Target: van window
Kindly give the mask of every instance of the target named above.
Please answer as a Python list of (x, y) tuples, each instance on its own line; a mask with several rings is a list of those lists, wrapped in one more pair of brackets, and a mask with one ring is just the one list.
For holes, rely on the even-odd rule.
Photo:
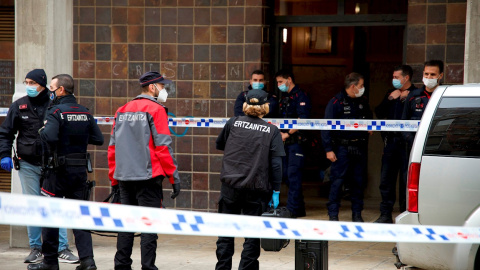
[(461, 98), (443, 97), (435, 113), (428, 135), (423, 155), (461, 156), (460, 157), (480, 157), (480, 98), (476, 97)]

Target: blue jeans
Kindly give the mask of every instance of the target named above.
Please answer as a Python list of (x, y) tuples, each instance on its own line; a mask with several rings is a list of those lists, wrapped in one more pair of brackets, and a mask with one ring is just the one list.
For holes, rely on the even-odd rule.
[[(21, 184), (22, 188), (22, 193), (29, 195), (40, 195), (40, 190), (41, 166), (33, 165), (25, 161), (20, 160), (20, 170), (18, 171)], [(42, 245), (41, 239), (42, 231), (41, 227), (27, 226), (28, 236), (29, 240), (29, 244), (31, 249), (36, 248), (41, 249)], [(65, 228), (59, 229), (59, 245), (58, 252), (68, 248), (67, 232)]]

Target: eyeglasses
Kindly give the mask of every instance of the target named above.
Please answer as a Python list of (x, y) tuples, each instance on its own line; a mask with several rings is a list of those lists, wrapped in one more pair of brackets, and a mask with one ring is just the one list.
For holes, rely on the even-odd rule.
[(52, 89), (51, 87), (49, 88), (51, 92), (52, 91), (53, 92), (61, 88), (62, 86), (59, 87), (53, 90)]
[(32, 86), (37, 85), (38, 85), (38, 83), (34, 81), (24, 81), (23, 84), (26, 85)]

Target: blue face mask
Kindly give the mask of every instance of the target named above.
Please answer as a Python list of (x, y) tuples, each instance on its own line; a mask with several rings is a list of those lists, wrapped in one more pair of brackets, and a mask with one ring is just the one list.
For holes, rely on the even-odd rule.
[(39, 92), (37, 92), (37, 87), (33, 86), (26, 86), (26, 91), (28, 96), (30, 97), (34, 97), (38, 96)]
[(288, 90), (288, 86), (287, 88), (286, 83), (283, 84), (279, 86), (278, 87), (281, 92), (287, 92)]
[(392, 83), (395, 89), (399, 89), (403, 87), (403, 85), (400, 80), (396, 79), (394, 79), (393, 78)]
[(253, 82), (252, 85), (252, 89), (258, 90), (262, 90), (264, 87), (264, 83), (260, 82)]

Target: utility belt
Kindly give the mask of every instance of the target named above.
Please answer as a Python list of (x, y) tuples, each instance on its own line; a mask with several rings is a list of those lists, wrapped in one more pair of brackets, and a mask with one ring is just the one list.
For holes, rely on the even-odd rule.
[(362, 146), (366, 145), (367, 141), (368, 140), (363, 138), (361, 139), (350, 139), (336, 138), (334, 139), (333, 140), (334, 144), (338, 146)]
[(90, 154), (88, 153), (73, 153), (62, 156), (58, 156), (54, 153), (53, 157), (49, 157), (48, 168), (51, 168), (50, 169), (64, 166), (75, 167), (86, 167), (89, 173), (93, 172), (92, 166), (91, 163)]
[(300, 144), (306, 142), (307, 138), (299, 132), (298, 131), (292, 134), (286, 139), (284, 144), (288, 145), (295, 144)]

